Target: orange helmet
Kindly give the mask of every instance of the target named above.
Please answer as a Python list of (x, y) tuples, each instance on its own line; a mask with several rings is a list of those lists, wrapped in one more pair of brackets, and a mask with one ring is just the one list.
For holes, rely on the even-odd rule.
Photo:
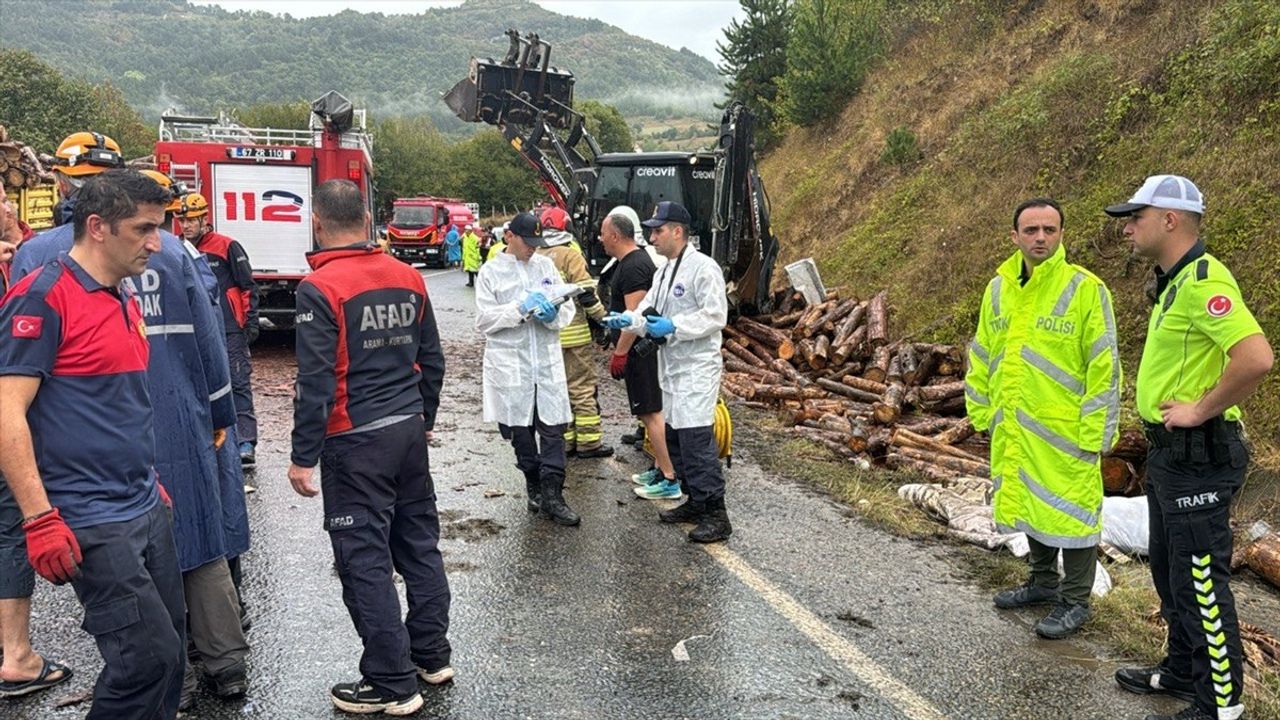
[(198, 193), (190, 193), (180, 198), (179, 205), (175, 211), (176, 217), (187, 218), (192, 218), (205, 216), (208, 212), (208, 204), (205, 198)]
[(561, 208), (553, 206), (545, 210), (540, 217), (540, 221), (544, 228), (548, 228), (563, 231), (567, 231), (569, 223), (569, 216), (567, 212)]
[(154, 180), (160, 185), (171, 192), (171, 200), (165, 207), (165, 212), (176, 212), (179, 208), (181, 204), (181, 198), (184, 193), (180, 193), (175, 185), (173, 180), (167, 175), (156, 170), (150, 169), (142, 169), (141, 173)]
[(93, 131), (73, 133), (64, 139), (55, 153), (55, 163), (54, 170), (73, 177), (95, 174), (108, 169), (125, 167), (119, 145), (111, 138)]

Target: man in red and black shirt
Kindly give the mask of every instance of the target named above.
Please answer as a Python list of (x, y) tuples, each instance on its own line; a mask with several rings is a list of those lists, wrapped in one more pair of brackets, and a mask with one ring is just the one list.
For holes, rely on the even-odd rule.
[(200, 193), (190, 193), (182, 198), (175, 215), (178, 219), (184, 238), (203, 253), (218, 282), (226, 334), (226, 341), (232, 381), (232, 389), (237, 416), (236, 428), (242, 465), (254, 465), (257, 437), (257, 425), (252, 392), (250, 351), (249, 347), (259, 336), (257, 291), (249, 258), (243, 247), (234, 239), (216, 232), (208, 223), (208, 203)]
[[(368, 217), (359, 188), (347, 179), (321, 183), (313, 197), (313, 231), (320, 249), (308, 255), (313, 271), (297, 290), (296, 349), (298, 368), (289, 477), (295, 491), (308, 498), (318, 494), (311, 477), (320, 463), (326, 529), (330, 534), (345, 603), (364, 646), (360, 681), (333, 686), (330, 697), (338, 708), (352, 712), (412, 713), (423, 704), (417, 680), (437, 685), (453, 678), (447, 634), (450, 594), (438, 546), (439, 528), (434, 489), (429, 471), (427, 441), (434, 425), (444, 373), (444, 359), (432, 308), (421, 275), (368, 242)], [(402, 617), (392, 570), (402, 575), (410, 608)]]
[(156, 479), (152, 408), (147, 389), (148, 344), (139, 304), (119, 283), (145, 270), (150, 254), (158, 251), (167, 193), (149, 178), (132, 171), (111, 171), (84, 182), (73, 211), (74, 243), (72, 249), (15, 284), (0, 306), (0, 407), (0, 466), (22, 513), (28, 558), (39, 575), (56, 584), (70, 582), (85, 610), (83, 627), (95, 637), (104, 661), (88, 716), (91, 720), (173, 718), (177, 711), (185, 658), (183, 587), (166, 494)]

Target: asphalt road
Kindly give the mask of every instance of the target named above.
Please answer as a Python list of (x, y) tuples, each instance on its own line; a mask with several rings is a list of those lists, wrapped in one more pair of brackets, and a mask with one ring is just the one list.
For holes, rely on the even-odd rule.
[[(499, 718), (897, 718), (1052, 719), (1133, 718), (1178, 708), (1178, 703), (1123, 694), (1110, 679), (1116, 666), (1083, 641), (1039, 641), (1030, 630), (1037, 614), (995, 612), (988, 594), (964, 581), (948, 548), (900, 539), (864, 525), (848, 509), (786, 478), (768, 475), (754, 461), (750, 427), (740, 427), (727, 498), (736, 533), (727, 544), (705, 548), (685, 541), (685, 529), (659, 524), (656, 504), (635, 498), (628, 477), (645, 465), (629, 447), (610, 460), (571, 461), (566, 498), (583, 517), (582, 527), (565, 529), (528, 514), (511, 450), (480, 416), (481, 339), (472, 328), (472, 295), (458, 271), (427, 274), (449, 362), (432, 463), (453, 597), (451, 635), (458, 678), (450, 687), (424, 689), (426, 704), (418, 717), (488, 720)], [(359, 644), (341, 600), (318, 500), (297, 497), (286, 480), (293, 360), (287, 341), (279, 337), (256, 348), (255, 389), (262, 428), (257, 467), (249, 476), (253, 548), (244, 559), (251, 627), (251, 690), (243, 702), (228, 703), (201, 695), (189, 718), (327, 718), (344, 716), (329, 705), (329, 686), (356, 678)], [(79, 630), (80, 610), (70, 589), (39, 583), (34, 604), (33, 633), (38, 650), (77, 669), (73, 682), (36, 697), (0, 705), (0, 716), (17, 720), (81, 717), (88, 705), (57, 709), (54, 702), (88, 690), (101, 664), (91, 638)], [(620, 385), (606, 378), (601, 389), (608, 438), (631, 427)], [(687, 662), (672, 653), (682, 641)]]

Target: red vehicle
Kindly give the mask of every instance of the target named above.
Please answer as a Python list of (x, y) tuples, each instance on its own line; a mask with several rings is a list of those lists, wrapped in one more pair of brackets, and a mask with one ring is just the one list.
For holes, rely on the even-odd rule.
[(310, 271), (305, 255), (315, 248), (311, 220), (312, 191), (319, 183), (336, 178), (350, 179), (360, 186), (367, 206), (372, 212), (372, 141), (365, 129), (365, 110), (353, 110), (343, 96), (331, 92), (313, 103), (310, 127), (303, 129), (248, 128), (225, 117), (191, 117), (163, 114), (155, 154), (157, 168), (206, 198), (212, 210), (210, 221), (215, 230), (240, 242), (250, 258), (260, 295), (259, 310), (263, 328), (289, 329), (294, 324), (296, 287)]
[(401, 198), (393, 201), (393, 214), (386, 231), (390, 254), (406, 263), (421, 262), (430, 267), (445, 267), (447, 263), (444, 240), (450, 225), (457, 225), (460, 235), (465, 225), (476, 223), (476, 216), (472, 206), (459, 199), (421, 196), (409, 198)]

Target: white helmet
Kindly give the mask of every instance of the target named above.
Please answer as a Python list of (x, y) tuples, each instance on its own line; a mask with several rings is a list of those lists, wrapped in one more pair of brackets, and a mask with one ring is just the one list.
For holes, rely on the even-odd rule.
[(617, 215), (622, 215), (631, 221), (634, 229), (634, 239), (637, 245), (643, 246), (647, 244), (643, 236), (643, 231), (638, 214), (635, 210), (628, 206), (624, 205), (616, 207), (609, 211), (608, 216)]

